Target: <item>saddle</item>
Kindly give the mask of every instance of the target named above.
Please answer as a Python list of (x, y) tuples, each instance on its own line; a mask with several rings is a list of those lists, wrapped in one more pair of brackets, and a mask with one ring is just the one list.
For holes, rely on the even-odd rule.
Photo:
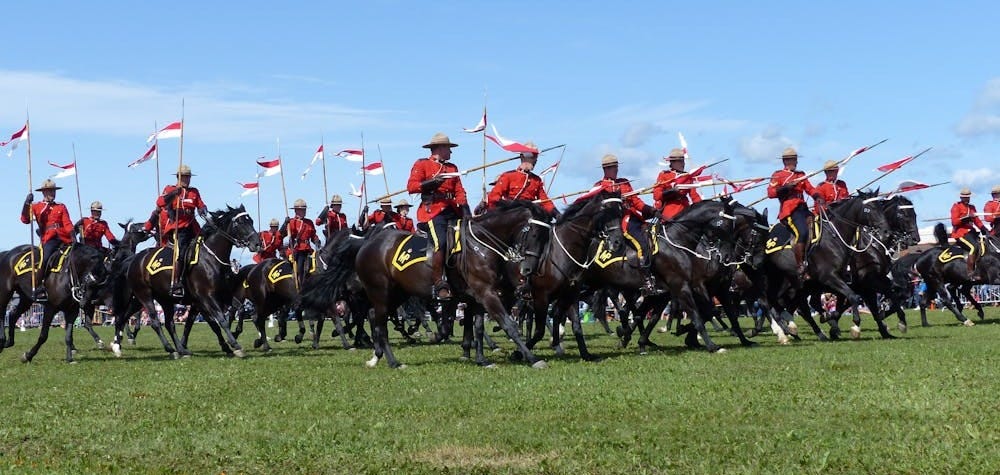
[[(793, 244), (794, 234), (788, 225), (784, 221), (780, 221), (771, 226), (765, 246), (765, 254), (770, 254), (787, 249), (791, 249)], [(807, 243), (811, 246), (819, 242), (822, 235), (822, 231), (821, 220), (812, 218)]]
[(28, 273), (32, 271), (31, 264), (31, 253), (35, 253), (35, 272), (42, 270), (44, 264), (48, 264), (50, 272), (59, 272), (73, 248), (73, 244), (68, 245), (63, 244), (53, 256), (43, 256), (41, 248), (36, 247), (24, 252), (15, 259), (13, 266), (14, 274), (19, 276)]
[[(393, 266), (397, 271), (402, 271), (414, 264), (427, 261), (429, 263), (434, 253), (434, 249), (430, 238), (425, 234), (411, 234), (403, 238), (393, 251)], [(446, 261), (450, 258), (461, 251), (460, 230), (462, 221), (458, 220), (454, 225), (449, 225), (449, 229), (454, 231), (445, 233), (442, 245), (446, 251), (445, 257)]]
[[(173, 245), (169, 245), (159, 247), (154, 250), (146, 264), (146, 271), (151, 275), (167, 270), (173, 269)], [(202, 238), (199, 236), (189, 245), (185, 256), (178, 256), (178, 261), (187, 263), (189, 265), (194, 265), (198, 263), (200, 259), (200, 253)]]

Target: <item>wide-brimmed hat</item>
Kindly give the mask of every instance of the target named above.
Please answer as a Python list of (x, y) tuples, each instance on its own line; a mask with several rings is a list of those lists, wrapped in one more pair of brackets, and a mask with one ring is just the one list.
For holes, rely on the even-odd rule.
[(177, 176), (197, 176), (192, 173), (191, 168), (187, 165), (180, 165), (176, 173), (174, 174)]
[(970, 197), (973, 195), (972, 194), (971, 190), (967, 187), (960, 189), (959, 196), (962, 197)]
[(103, 209), (102, 203), (99, 201), (95, 201), (91, 203), (90, 208), (93, 211), (102, 211)]
[(403, 207), (409, 207), (411, 206), (407, 201), (406, 199), (400, 199), (400, 200), (395, 206), (396, 209)]
[(839, 170), (839, 164), (837, 161), (831, 160), (827, 160), (824, 164), (822, 169), (825, 171), (834, 170)]
[(331, 204), (332, 205), (343, 204), (343, 200), (341, 196), (342, 195), (336, 194), (331, 197), (330, 205)]
[(618, 166), (618, 159), (616, 155), (612, 154), (605, 154), (601, 159), (601, 164), (602, 168), (614, 166)]
[(421, 147), (430, 149), (436, 146), (440, 146), (457, 147), (459, 144), (452, 143), (447, 135), (443, 133), (439, 132), (434, 135), (427, 144), (426, 144)]
[(305, 200), (300, 198), (295, 200), (291, 209), (303, 209), (307, 208), (307, 205)]
[(667, 161), (683, 160), (685, 159), (685, 155), (683, 150), (678, 148), (674, 148), (669, 152), (668, 156), (663, 158)]
[(798, 159), (798, 155), (796, 149), (792, 147), (787, 147), (789, 148), (784, 149), (781, 156), (781, 160), (788, 159)]
[(47, 179), (42, 182), (40, 187), (34, 191), (41, 191), (49, 189), (54, 190), (58, 190), (63, 188), (58, 186), (57, 186), (55, 182), (51, 179)]
[(269, 226), (272, 227), (277, 227), (279, 226), (279, 222), (276, 218), (272, 218), (269, 223)]
[(387, 197), (382, 197), (377, 203), (381, 206), (392, 206), (391, 198)]
[(997, 194), (1000, 193), (1000, 185), (996, 185), (991, 189), (991, 193), (993, 194)]

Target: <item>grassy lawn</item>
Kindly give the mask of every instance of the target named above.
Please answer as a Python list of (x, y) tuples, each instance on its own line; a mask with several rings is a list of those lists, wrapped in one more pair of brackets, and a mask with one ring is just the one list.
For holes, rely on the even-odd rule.
[[(898, 340), (880, 341), (869, 317), (862, 340), (820, 343), (800, 324), (803, 341), (779, 347), (770, 333), (758, 336), (759, 348), (743, 349), (729, 335), (715, 335), (730, 351), (717, 355), (683, 349), (681, 340), (668, 334), (653, 334), (662, 348), (640, 357), (632, 347), (622, 350), (594, 324), (585, 325), (592, 351), (609, 358), (599, 363), (580, 362), (570, 341), (566, 358), (555, 358), (547, 348), (538, 351), (551, 365), (546, 371), (508, 362), (503, 353), (490, 355), (499, 367), (490, 371), (459, 360), (458, 345), (405, 345), (395, 339), (396, 351), (406, 370), (364, 369), (369, 350), (343, 351), (326, 334), (320, 351), (282, 341), (267, 355), (254, 351), (244, 360), (224, 358), (206, 325), (197, 326), (191, 346), (196, 357), (169, 361), (152, 332), (144, 328), (136, 346), (126, 346), (124, 359), (95, 349), (84, 332), (76, 332), (79, 365), (64, 364), (63, 330), (57, 328), (33, 363), (24, 366), (18, 358), (34, 340), (38, 331), (16, 332), (17, 344), (0, 354), (4, 416), (0, 429), (0, 473), (495, 473), (997, 473), (1000, 469), (1000, 350), (1000, 311), (989, 309), (985, 321), (972, 328), (958, 326), (952, 316), (932, 310), (932, 328), (913, 327)], [(249, 347), (250, 333), (240, 340)], [(915, 311), (908, 320), (920, 323)]]

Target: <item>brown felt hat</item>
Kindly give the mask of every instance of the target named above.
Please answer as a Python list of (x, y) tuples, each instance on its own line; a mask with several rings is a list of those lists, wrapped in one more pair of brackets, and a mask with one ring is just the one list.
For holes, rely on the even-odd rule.
[(300, 198), (294, 201), (292, 209), (303, 209), (307, 208), (307, 205), (305, 200)]
[(798, 159), (798, 155), (796, 149), (792, 148), (793, 147), (789, 147), (785, 149), (784, 149), (781, 156), (781, 159)]
[(991, 193), (994, 194), (1000, 194), (1000, 185), (996, 185), (991, 189)]
[(829, 160), (824, 163), (823, 168), (824, 171), (835, 170), (839, 170), (839, 163), (833, 160)]
[(331, 197), (330, 205), (334, 205), (343, 204), (343, 200), (341, 196), (342, 195), (336, 194)]
[(668, 161), (684, 160), (685, 158), (683, 149), (675, 148), (670, 151), (669, 155), (664, 158)]
[(272, 218), (269, 223), (269, 226), (272, 227), (277, 227), (279, 226), (279, 222), (276, 218)]
[(42, 182), (40, 187), (34, 191), (41, 191), (49, 189), (54, 190), (58, 190), (63, 188), (58, 186), (57, 186), (55, 182), (51, 179), (47, 179)]
[(426, 144), (421, 147), (429, 149), (439, 146), (457, 147), (459, 144), (452, 143), (447, 135), (443, 133), (439, 132), (434, 135), (427, 144)]
[(971, 190), (967, 187), (960, 189), (959, 197), (970, 197), (973, 195), (972, 194)]
[(613, 154), (605, 154), (601, 159), (601, 164), (602, 168), (605, 168), (613, 166), (618, 166), (619, 162), (617, 156)]
[(409, 207), (411, 206), (407, 201), (406, 199), (401, 199), (395, 206), (396, 209), (403, 207)]

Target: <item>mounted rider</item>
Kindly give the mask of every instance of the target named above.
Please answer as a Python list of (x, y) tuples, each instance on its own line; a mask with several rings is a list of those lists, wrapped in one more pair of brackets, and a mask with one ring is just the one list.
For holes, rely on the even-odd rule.
[(837, 161), (829, 160), (824, 163), (823, 168), (825, 175), (825, 180), (815, 187), (816, 192), (823, 198), (823, 201), (816, 200), (814, 204), (814, 212), (818, 215), (825, 211), (827, 206), (833, 203), (849, 198), (850, 194), (846, 182), (842, 180), (838, 179), (839, 165)]
[(649, 235), (643, 228), (644, 220), (654, 217), (657, 212), (655, 208), (645, 203), (638, 195), (633, 193), (633, 188), (629, 180), (618, 177), (618, 158), (612, 154), (607, 154), (602, 157), (601, 161), (604, 177), (595, 183), (595, 187), (600, 186), (602, 191), (621, 194), (625, 209), (625, 213), (621, 224), (624, 236), (636, 249), (640, 268), (644, 274), (645, 280), (640, 292), (646, 296), (653, 295), (658, 292), (655, 285), (655, 280), (652, 274)]
[(41, 258), (39, 275), (34, 281), (35, 286), (32, 290), (32, 299), (36, 302), (47, 302), (47, 294), (44, 286), (44, 282), (51, 267), (50, 259), (64, 245), (69, 245), (73, 243), (73, 227), (68, 210), (64, 204), (55, 201), (56, 190), (61, 189), (50, 179), (46, 179), (36, 191), (42, 192), (43, 196), (42, 200), (34, 204), (34, 193), (28, 193), (20, 217), (22, 223), (29, 224), (33, 218), (38, 226), (36, 233), (41, 237)]
[(390, 197), (383, 197), (378, 202), (380, 208), (368, 215), (368, 206), (364, 207), (358, 221), (358, 225), (362, 230), (366, 230), (378, 224), (386, 223), (395, 221), (392, 203)]
[(334, 194), (331, 198), (329, 205), (323, 208), (319, 215), (315, 220), (315, 225), (324, 225), (323, 232), (325, 238), (329, 239), (330, 236), (339, 231), (348, 227), (346, 215), (341, 212), (343, 202), (342, 197), (338, 194)]
[(968, 276), (969, 280), (975, 280), (975, 266), (979, 255), (985, 254), (985, 247), (980, 235), (989, 234), (987, 229), (977, 213), (976, 207), (970, 203), (972, 194), (970, 188), (963, 188), (959, 194), (960, 200), (951, 207), (951, 219), (953, 230), (951, 237), (955, 239), (957, 244), (963, 247), (968, 251), (967, 264)]
[(778, 219), (787, 226), (794, 237), (794, 242), (792, 248), (797, 265), (798, 274), (800, 279), (806, 278), (806, 264), (805, 260), (806, 248), (812, 216), (804, 200), (804, 194), (810, 195), (816, 202), (818, 206), (825, 206), (825, 200), (810, 183), (805, 173), (796, 169), (798, 161), (797, 151), (790, 147), (784, 150), (781, 157), (784, 168), (773, 172), (767, 191), (767, 197), (772, 198), (777, 198), (780, 204)]
[(279, 256), (284, 248), (283, 241), (284, 237), (279, 229), (279, 223), (277, 219), (272, 218), (269, 223), (269, 230), (261, 231), (259, 234), (261, 242), (261, 249), (253, 255), (253, 260), (256, 264), (266, 259), (275, 258)]
[(175, 174), (178, 180), (176, 185), (167, 185), (156, 201), (157, 209), (165, 212), (167, 218), (161, 229), (161, 242), (170, 243), (176, 243), (173, 258), (174, 271), (172, 275), (173, 279), (170, 292), (173, 297), (181, 299), (184, 295), (184, 288), (183, 281), (187, 271), (188, 265), (186, 257), (189, 246), (201, 233), (201, 228), (195, 217), (195, 212), (204, 219), (209, 220), (207, 208), (197, 188), (190, 186), (190, 180), (193, 175), (188, 165), (180, 165)]
[(990, 223), (990, 230), (992, 235), (1000, 237), (1000, 185), (996, 185), (991, 190), (992, 199), (985, 203), (984, 208), (985, 221)]
[(298, 283), (301, 286), (308, 272), (313, 252), (313, 245), (319, 246), (320, 242), (313, 221), (305, 217), (307, 209), (307, 204), (305, 200), (300, 198), (295, 200), (292, 208), (295, 215), (285, 221), (280, 230), (281, 235), (288, 237), (288, 248), (291, 252), (292, 259), (296, 267)]
[(83, 244), (102, 250), (107, 250), (103, 246), (102, 239), (106, 238), (110, 246), (115, 247), (119, 242), (111, 231), (107, 222), (101, 218), (103, 209), (101, 201), (93, 201), (90, 207), (91, 216), (82, 218), (74, 224), (74, 234), (78, 234), (81, 238)]
[(413, 220), (407, 216), (411, 206), (406, 199), (400, 199), (398, 203), (395, 206), (395, 213), (393, 216), (394, 221), (396, 224), (397, 229), (416, 234), (416, 228)]
[(683, 150), (674, 147), (665, 159), (669, 164), (669, 169), (662, 171), (658, 174), (653, 193), (654, 200), (661, 211), (661, 217), (665, 220), (671, 219), (692, 204), (700, 202), (702, 199), (695, 188), (684, 188), (677, 186), (692, 182), (692, 178), (685, 174), (685, 154)]
[(516, 169), (502, 173), (496, 181), (492, 189), (488, 194), (486, 200), (487, 209), (492, 209), (500, 200), (521, 200), (538, 201), (540, 206), (555, 218), (560, 214), (552, 202), (547, 196), (542, 178), (533, 172), (538, 156), (537, 148), (533, 142), (528, 141), (523, 144), (535, 152), (521, 152), (520, 157), (521, 162)]
[[(451, 223), (463, 217), (471, 217), (465, 190), (460, 179), (457, 166), (450, 162), (452, 148), (457, 146), (444, 133), (436, 133), (424, 147), (431, 151), (430, 157), (419, 159), (413, 164), (407, 184), (408, 193), (421, 195), (421, 202), (417, 212), (418, 228), (429, 234), (434, 247), (434, 252), (431, 260), (432, 274), (432, 295), (440, 300), (450, 298), (451, 290), (444, 276), (446, 235)], [(442, 176), (447, 173), (455, 175)]]

